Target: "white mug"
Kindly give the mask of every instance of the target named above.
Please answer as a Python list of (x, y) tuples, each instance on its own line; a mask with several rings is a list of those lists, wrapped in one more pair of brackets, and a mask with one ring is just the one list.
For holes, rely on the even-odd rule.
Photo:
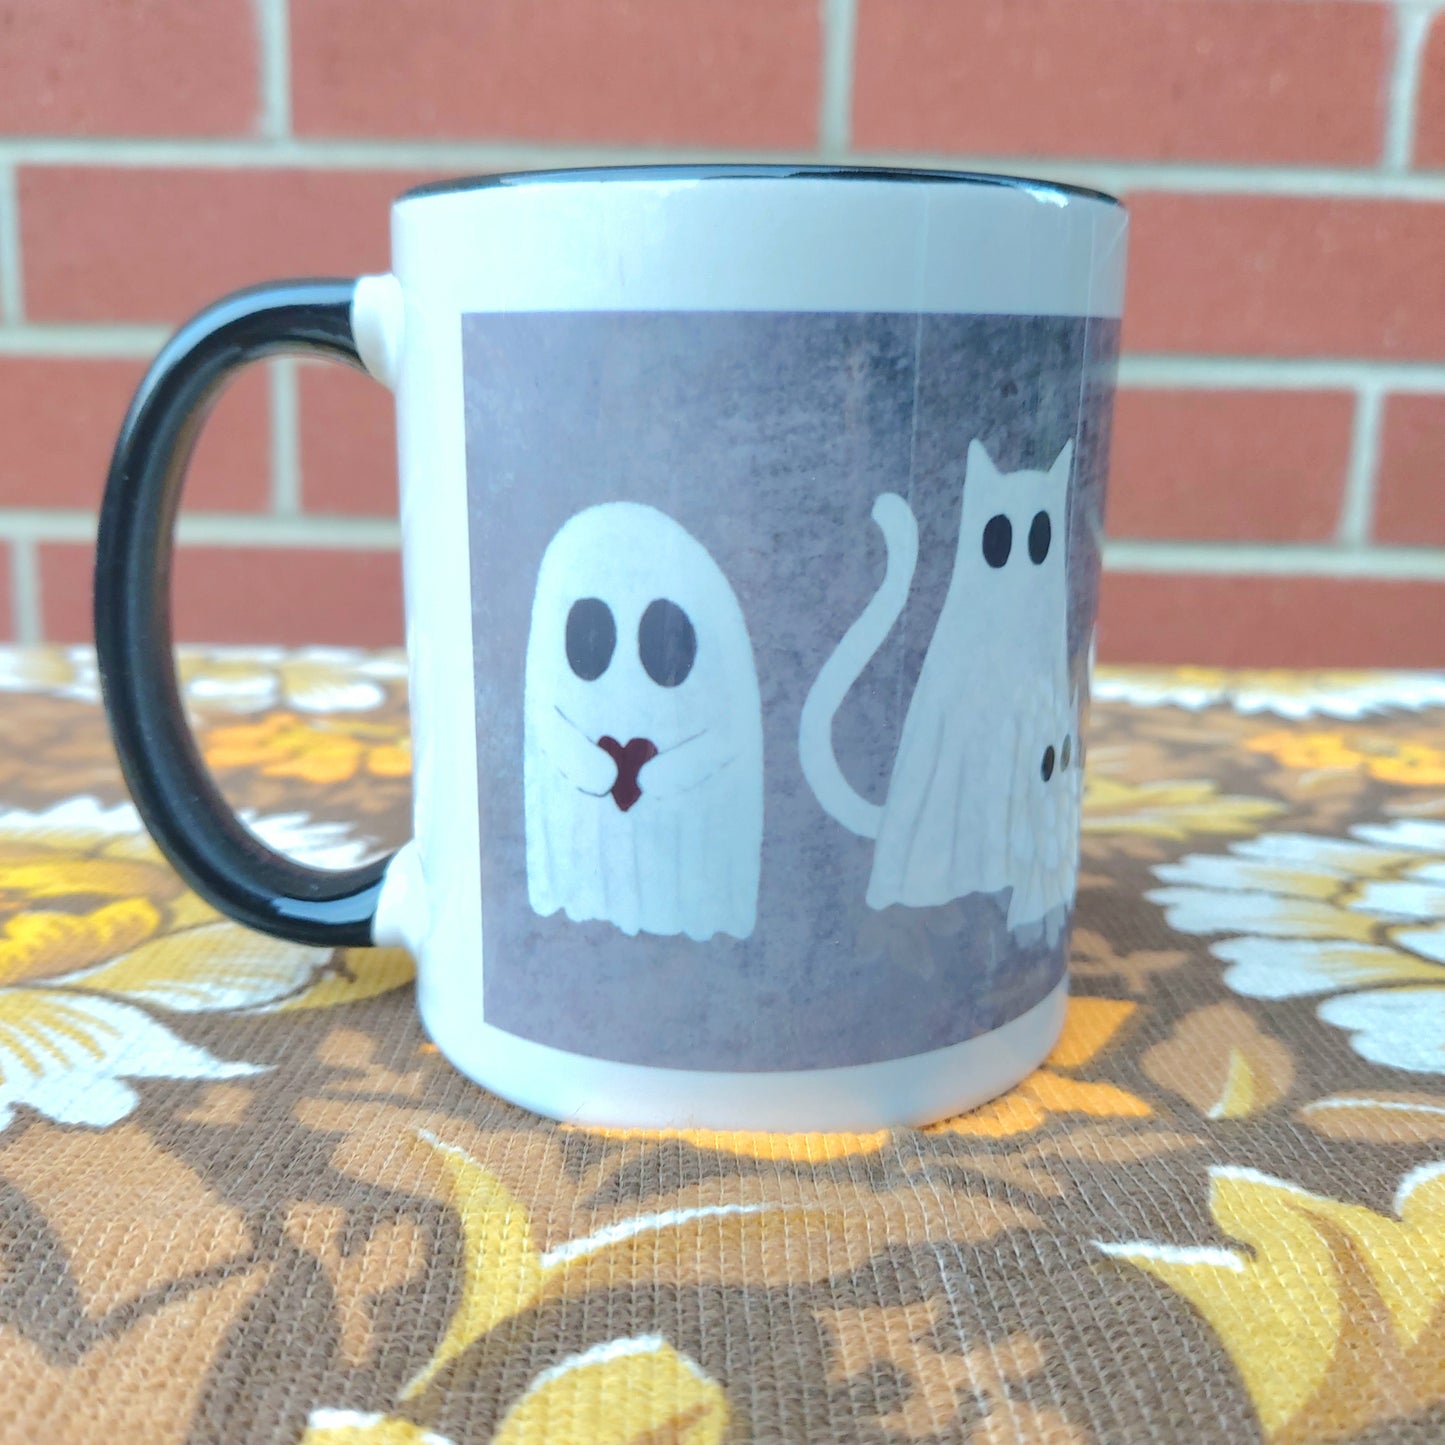
[[(865, 1129), (944, 1118), (999, 1094), (1043, 1059), (1062, 1025), (1078, 841), (1082, 750), (1127, 220), (1112, 198), (1050, 183), (964, 174), (774, 166), (701, 166), (534, 173), (425, 186), (394, 204), (392, 273), (353, 281), (292, 281), (237, 292), (181, 329), (143, 381), (119, 439), (101, 517), (96, 582), (97, 643), (113, 733), (141, 816), (188, 883), (219, 908), (260, 930), (319, 945), (402, 944), (417, 957), (420, 1017), (444, 1056), (479, 1084), (551, 1117), (593, 1125), (778, 1130)], [(283, 350), (359, 363), (396, 394), (415, 787), (415, 837), (390, 860), (334, 875), (273, 855), (231, 815), (186, 732), (171, 660), (168, 553), (184, 468), (209, 400), (238, 365)]]

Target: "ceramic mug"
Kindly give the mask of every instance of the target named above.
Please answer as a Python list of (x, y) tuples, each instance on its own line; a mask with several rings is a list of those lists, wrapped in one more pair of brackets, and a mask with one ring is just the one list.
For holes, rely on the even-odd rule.
[[(179, 331), (148, 372), (123, 426), (100, 518), (96, 634), (107, 706), (125, 774), (146, 825), (191, 887), (255, 929), (319, 946), (403, 944), (418, 958), (417, 1002), (427, 1031), (458, 1070), (512, 1100), (557, 1118), (606, 1125), (814, 1130), (928, 1122), (996, 1096), (1044, 1058), (1062, 1025), (1079, 828), (1082, 744), (1124, 262), (1126, 214), (1112, 198), (1055, 184), (983, 175), (782, 166), (710, 166), (543, 172), (423, 186), (395, 202), (391, 275), (266, 285), (223, 299)], [(313, 353), (362, 366), (396, 394), (415, 787), (415, 837), (393, 857), (343, 873), (317, 871), (268, 851), (227, 808), (190, 741), (173, 672), (168, 592), (170, 538), (188, 456), (211, 399), (238, 366), (277, 352)]]

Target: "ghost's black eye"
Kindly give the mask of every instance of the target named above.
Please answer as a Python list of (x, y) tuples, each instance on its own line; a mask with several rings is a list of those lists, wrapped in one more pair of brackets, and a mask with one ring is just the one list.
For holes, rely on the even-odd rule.
[(989, 566), (996, 569), (1003, 567), (1008, 560), (1012, 545), (1012, 526), (1007, 516), (999, 514), (991, 518), (984, 527), (982, 537), (982, 549), (984, 557)]
[(1045, 782), (1049, 781), (1053, 775), (1055, 768), (1055, 749), (1050, 745), (1045, 748), (1041, 763), (1041, 776)]
[(608, 668), (616, 646), (616, 625), (611, 611), (606, 603), (596, 598), (583, 598), (574, 603), (567, 618), (565, 637), (567, 659), (574, 673), (583, 680), (590, 682), (601, 676)]
[(1029, 531), (1028, 546), (1030, 559), (1036, 566), (1045, 560), (1050, 547), (1052, 530), (1050, 520), (1046, 511), (1040, 511), (1034, 517)]
[(681, 607), (667, 599), (657, 599), (648, 605), (639, 623), (638, 642), (640, 659), (649, 677), (661, 687), (674, 687), (682, 683), (690, 673), (696, 656), (697, 639), (692, 623)]

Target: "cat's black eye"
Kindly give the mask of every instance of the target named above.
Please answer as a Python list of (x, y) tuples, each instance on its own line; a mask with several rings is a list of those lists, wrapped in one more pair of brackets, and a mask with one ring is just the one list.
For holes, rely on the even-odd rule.
[(596, 598), (583, 598), (574, 603), (567, 617), (565, 637), (567, 659), (574, 673), (584, 681), (594, 681), (606, 671), (614, 653), (617, 633), (613, 615), (606, 603)]
[(1066, 735), (1063, 741), (1060, 756), (1060, 768), (1066, 770), (1070, 767), (1071, 761), (1071, 735)]
[(1050, 548), (1052, 531), (1050, 519), (1046, 511), (1040, 511), (1034, 517), (1029, 531), (1028, 548), (1031, 561), (1036, 565), (1041, 564), (1045, 559)]
[(1050, 745), (1044, 751), (1041, 764), (1041, 774), (1044, 781), (1049, 781), (1054, 773), (1055, 765), (1055, 749)]
[(1008, 559), (1012, 548), (1012, 526), (1007, 516), (999, 514), (991, 518), (984, 527), (982, 537), (982, 549), (984, 557), (989, 566), (996, 569), (1004, 566)]
[(640, 659), (649, 677), (661, 687), (675, 687), (684, 681), (692, 669), (696, 654), (697, 640), (693, 625), (684, 610), (669, 599), (657, 599), (648, 605), (639, 623), (638, 642)]

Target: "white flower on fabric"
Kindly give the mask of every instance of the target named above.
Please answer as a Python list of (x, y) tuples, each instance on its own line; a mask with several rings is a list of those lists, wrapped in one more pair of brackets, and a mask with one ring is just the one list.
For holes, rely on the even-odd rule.
[[(399, 651), (366, 652), (358, 649), (315, 647), (296, 650), (260, 647), (221, 647), (202, 649), (186, 647), (178, 650), (177, 670), (183, 696), (190, 707), (200, 712), (255, 713), (284, 707), (302, 712), (363, 712), (377, 708), (385, 701), (387, 685), (403, 684), (408, 676), (405, 655)], [(0, 646), (0, 691), (28, 692), (98, 703), (102, 693), (94, 650), (85, 646), (42, 649)]]
[(1227, 705), (1244, 715), (1273, 714), (1296, 720), (1318, 715), (1350, 720), (1392, 710), (1417, 710), (1445, 705), (1445, 675), (1419, 672), (1329, 671), (1302, 672), (1261, 670), (1247, 671), (1201, 668), (1104, 668), (1093, 678), (1092, 695), (1095, 701), (1120, 702), (1149, 707), (1171, 706), (1195, 711), (1214, 705)]
[(314, 647), (297, 650), (262, 648), (214, 648), (203, 651), (185, 649), (180, 656), (180, 670), (189, 703), (201, 709), (248, 713), (280, 708), (319, 713), (369, 711), (384, 703), (387, 684), (405, 683), (407, 675), (405, 656), (398, 651), (370, 652), (345, 648)]
[(336, 870), (354, 867), (374, 856), (375, 849), (369, 840), (354, 833), (347, 824), (315, 820), (305, 814), (297, 813), (259, 817), (247, 810), (238, 815), (253, 834), (270, 847), (304, 864), (318, 868)]
[(40, 812), (17, 809), (0, 811), (0, 838), (44, 838), (52, 835), (95, 834), (109, 838), (144, 837), (144, 831), (136, 809), (128, 802), (106, 807), (93, 797), (83, 796), (66, 800)]
[[(138, 1102), (134, 1083), (147, 1078), (225, 1080), (259, 1072), (253, 1063), (221, 1059), (178, 1036), (155, 1015), (229, 1011), (253, 1013), (322, 1007), (363, 999), (399, 986), (412, 976), (411, 961), (399, 950), (371, 949), (337, 952), (274, 939), (224, 920), (187, 890), (157, 853), (131, 804), (106, 807), (82, 796), (40, 812), (0, 811), (0, 1131), (23, 1105), (63, 1123), (105, 1127), (128, 1115)], [(319, 867), (342, 867), (361, 860), (368, 846), (342, 826), (293, 815), (247, 819), (252, 831), (272, 845)]]
[(100, 701), (99, 677), (93, 648), (84, 646), (61, 648), (32, 648), (17, 646), (0, 646), (0, 691), (34, 693), (70, 698), (93, 703)]
[(1240, 995), (1273, 1000), (1330, 995), (1317, 1011), (1321, 1021), (1349, 1032), (1355, 1052), (1375, 1063), (1416, 1072), (1445, 1074), (1445, 822), (1403, 820), (1389, 824), (1355, 827), (1344, 840), (1298, 834), (1267, 834), (1232, 845), (1226, 855), (1192, 855), (1153, 870), (1165, 886), (1146, 895), (1165, 909), (1169, 925), (1177, 931), (1216, 938), (1209, 951), (1228, 966), (1223, 981)]
[[(245, 810), (238, 815), (249, 831), (270, 847), (302, 863), (319, 868), (344, 869), (365, 861), (372, 854), (370, 841), (354, 833), (347, 824), (313, 819), (303, 813), (260, 816)], [(155, 852), (134, 805), (128, 802), (105, 807), (92, 797), (76, 797), (38, 813), (19, 809), (0, 812), (0, 838), (63, 838), (75, 834), (137, 839), (143, 852)]]
[(205, 1050), (180, 1039), (141, 1010), (108, 998), (67, 994), (58, 989), (0, 988), (0, 1131), (10, 1125), (17, 1105), (27, 1105), (56, 1122), (104, 1128), (127, 1116), (137, 1104), (137, 1093), (127, 1080), (154, 1078), (221, 1080), (261, 1072), (257, 1065), (219, 1060)]

